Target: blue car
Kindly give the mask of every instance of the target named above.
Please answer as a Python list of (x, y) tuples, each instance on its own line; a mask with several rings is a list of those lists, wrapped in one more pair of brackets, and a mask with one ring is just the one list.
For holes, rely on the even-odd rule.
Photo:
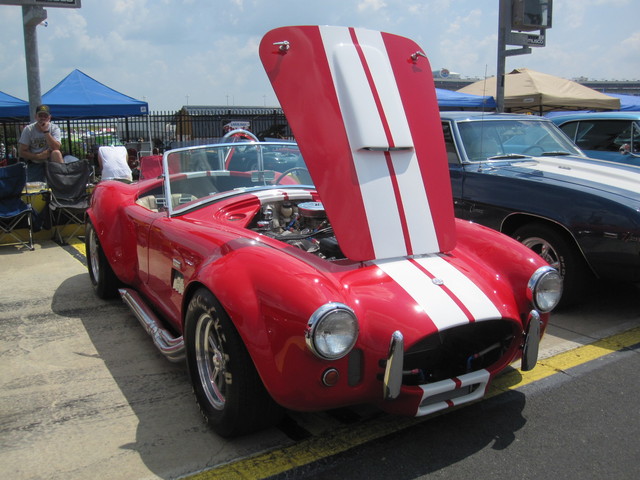
[(515, 238), (538, 253), (564, 276), (563, 305), (568, 305), (580, 299), (594, 276), (609, 281), (640, 282), (640, 168), (587, 158), (549, 119), (531, 115), (495, 114), (476, 112), (441, 112), (442, 125), (447, 149), (456, 216), (493, 228)]
[(587, 156), (625, 164), (640, 166), (640, 112), (629, 112), (617, 111), (615, 112), (585, 112), (555, 116), (551, 119)]

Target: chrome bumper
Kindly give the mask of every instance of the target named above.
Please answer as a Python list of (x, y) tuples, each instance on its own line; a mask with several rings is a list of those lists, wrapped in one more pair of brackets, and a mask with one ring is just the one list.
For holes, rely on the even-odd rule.
[(383, 396), (384, 400), (391, 400), (397, 398), (400, 392), (403, 377), (404, 343), (403, 335), (400, 331), (396, 331), (392, 334), (388, 353), (383, 381)]
[(536, 310), (532, 310), (528, 316), (528, 323), (525, 334), (521, 364), (521, 371), (527, 371), (532, 370), (535, 366), (537, 362), (539, 350), (539, 345), (541, 338), (541, 320), (540, 315)]

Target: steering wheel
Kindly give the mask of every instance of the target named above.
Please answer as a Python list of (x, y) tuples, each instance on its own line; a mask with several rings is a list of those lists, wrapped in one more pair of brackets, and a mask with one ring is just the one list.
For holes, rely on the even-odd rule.
[(297, 171), (305, 172), (310, 175), (308, 169), (304, 167), (294, 167), (289, 169), (288, 169), (281, 173), (276, 179), (274, 183), (276, 185), (280, 184), (283, 178)]
[(539, 145), (532, 145), (523, 150), (522, 154), (527, 154), (533, 150), (536, 149), (538, 149), (540, 154), (544, 153), (545, 151), (545, 149)]

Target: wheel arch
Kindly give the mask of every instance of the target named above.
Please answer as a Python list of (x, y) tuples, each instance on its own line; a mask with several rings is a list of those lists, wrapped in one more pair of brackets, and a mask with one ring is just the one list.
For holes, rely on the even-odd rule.
[(500, 232), (512, 237), (515, 232), (522, 226), (533, 223), (538, 223), (551, 228), (561, 235), (575, 247), (591, 272), (596, 275), (590, 263), (581, 246), (571, 231), (567, 227), (560, 223), (549, 218), (533, 214), (521, 212), (515, 212), (504, 218), (500, 226)]
[[(308, 353), (304, 338), (305, 329), (310, 317), (320, 305), (333, 301), (344, 301), (342, 293), (327, 276), (324, 281), (314, 282), (308, 280), (318, 277), (318, 272), (311, 265), (295, 260), (289, 255), (275, 253), (279, 261), (272, 262), (271, 269), (264, 269), (264, 247), (257, 248), (242, 248), (203, 267), (189, 284), (185, 286), (182, 309), (183, 331), (188, 306), (197, 290), (202, 287), (209, 291), (225, 311), (242, 340), (264, 385), (276, 401), (284, 399), (291, 388), (282, 378), (283, 358), (300, 360)], [(297, 293), (290, 298), (282, 298), (283, 285), (287, 286), (286, 290)], [(308, 298), (315, 298), (317, 302), (309, 303)]]

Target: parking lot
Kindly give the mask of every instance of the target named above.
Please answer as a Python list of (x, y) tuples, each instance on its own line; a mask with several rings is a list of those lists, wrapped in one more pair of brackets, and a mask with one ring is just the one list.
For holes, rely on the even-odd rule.
[[(355, 445), (384, 434), (391, 423), (396, 430), (412, 423), (403, 419), (392, 419), (369, 409), (312, 414), (292, 414), (283, 426), (234, 440), (225, 440), (208, 431), (198, 413), (183, 364), (171, 364), (157, 351), (136, 319), (120, 301), (105, 302), (94, 296), (81, 255), (71, 248), (44, 241), (32, 252), (0, 248), (0, 264), (4, 279), (0, 295), (0, 386), (0, 426), (1, 432), (0, 477), (14, 479), (72, 479), (99, 478), (120, 479), (177, 478), (266, 452), (277, 452), (257, 458), (263, 462), (284, 460), (276, 453), (316, 437), (316, 448), (305, 452), (290, 450), (300, 456), (286, 460), (292, 465), (313, 461), (324, 454), (319, 445), (329, 442), (334, 432), (352, 430), (362, 438), (351, 439)], [(547, 358), (578, 349), (595, 341), (640, 327), (639, 285), (623, 285), (600, 291), (572, 310), (555, 314), (542, 346), (542, 357)], [(246, 465), (253, 470), (235, 478), (260, 478), (259, 462)]]

